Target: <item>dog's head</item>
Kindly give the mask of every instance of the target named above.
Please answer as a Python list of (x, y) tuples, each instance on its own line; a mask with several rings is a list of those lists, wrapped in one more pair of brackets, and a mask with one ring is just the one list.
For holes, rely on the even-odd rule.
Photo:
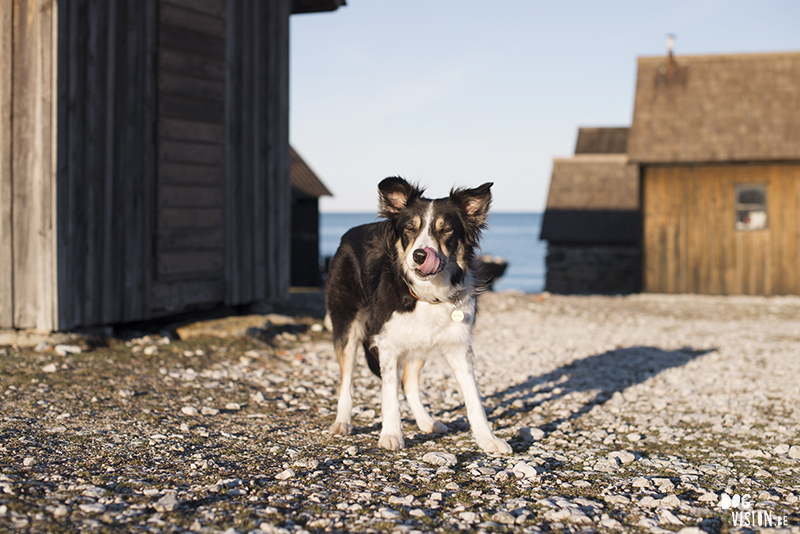
[(395, 246), (407, 282), (412, 285), (415, 293), (425, 300), (444, 300), (449, 298), (457, 288), (463, 284), (472, 264), (482, 229), (486, 228), (486, 221), (491, 200), (491, 182), (472, 189), (460, 188), (451, 190), (448, 197), (433, 200), (422, 197), (425, 190), (398, 177), (385, 178), (379, 185), (380, 214), (390, 221), (394, 230)]

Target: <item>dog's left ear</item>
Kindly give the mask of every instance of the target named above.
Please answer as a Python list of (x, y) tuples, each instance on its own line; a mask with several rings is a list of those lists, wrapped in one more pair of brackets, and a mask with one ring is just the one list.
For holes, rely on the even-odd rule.
[(493, 183), (489, 182), (472, 189), (457, 189), (451, 190), (450, 198), (460, 206), (463, 213), (467, 219), (479, 228), (484, 228), (492, 198), (490, 189)]

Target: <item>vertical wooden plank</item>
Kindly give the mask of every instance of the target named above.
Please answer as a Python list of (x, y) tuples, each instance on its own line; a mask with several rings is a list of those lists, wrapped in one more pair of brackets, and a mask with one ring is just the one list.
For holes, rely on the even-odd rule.
[(239, 93), (241, 86), (241, 38), (241, 20), (238, 0), (229, 0), (227, 7), (226, 34), (226, 79), (225, 118), (225, 194), (226, 203), (225, 222), (226, 264), (226, 285), (225, 304), (230, 305), (239, 303), (241, 294), (239, 270), (239, 255), (240, 245), (238, 241), (239, 231), (237, 205), (239, 201), (239, 172), (240, 155), (238, 149), (240, 145), (241, 97)]
[(252, 239), (253, 282), (250, 299), (255, 300), (263, 300), (267, 294), (266, 282), (270, 277), (269, 247), (273, 243), (271, 235), (273, 228), (269, 216), (272, 212), (271, 202), (272, 198), (271, 189), (274, 184), (271, 155), (273, 142), (274, 118), (270, 116), (271, 104), (275, 96), (274, 87), (276, 81), (270, 59), (274, 51), (270, 45), (274, 35), (269, 25), (276, 2), (255, 3), (252, 19), (254, 23), (253, 39), (254, 85), (253, 115), (256, 119), (253, 126), (254, 154), (254, 177), (265, 177), (254, 180), (252, 224), (259, 230), (251, 235), (256, 239)]
[(104, 172), (105, 168), (103, 142), (105, 135), (105, 90), (106, 62), (107, 2), (98, 0), (90, 0), (87, 9), (86, 86), (86, 98), (89, 103), (86, 107), (86, 130), (82, 145), (83, 152), (82, 156), (86, 163), (87, 181), (84, 191), (86, 230), (85, 271), (84, 294), (85, 314), (81, 324), (98, 324), (102, 322), (103, 295), (102, 290), (105, 271), (102, 261), (104, 256), (102, 235), (105, 222), (104, 217), (106, 200)]
[(119, 72), (118, 61), (118, 16), (120, 7), (118, 0), (108, 0), (105, 22), (107, 29), (105, 33), (105, 76), (104, 85), (105, 101), (101, 104), (105, 121), (103, 125), (103, 138), (97, 149), (103, 153), (103, 186), (105, 193), (105, 200), (102, 209), (103, 216), (102, 233), (102, 257), (103, 273), (100, 290), (102, 295), (101, 311), (101, 321), (105, 325), (122, 321), (120, 310), (122, 297), (120, 290), (122, 262), (120, 240), (114, 237), (122, 234), (121, 219), (116, 215), (121, 212), (122, 201), (115, 178), (118, 176), (116, 162), (119, 155), (117, 148), (117, 114), (116, 97), (118, 85), (117, 78)]
[(14, 8), (12, 95), (12, 217), (14, 288), (14, 326), (19, 327), (33, 327), (43, 330), (55, 328), (53, 306), (56, 301), (54, 291), (53, 200), (54, 175), (52, 166), (55, 160), (53, 156), (54, 98), (55, 71), (52, 41), (56, 34), (53, 4), (20, 0)]
[(143, 80), (143, 103), (141, 133), (143, 143), (141, 156), (143, 184), (142, 189), (143, 227), (139, 264), (141, 283), (141, 293), (139, 307), (136, 314), (139, 319), (152, 317), (153, 306), (152, 299), (152, 291), (155, 274), (154, 239), (156, 224), (155, 218), (156, 202), (156, 125), (157, 117), (156, 108), (157, 96), (156, 91), (157, 33), (158, 8), (156, 0), (143, 0), (143, 45), (142, 58)]
[(738, 281), (738, 265), (737, 261), (738, 251), (737, 232), (735, 228), (735, 205), (734, 182), (730, 166), (724, 166), (720, 168), (721, 176), (722, 197), (724, 201), (724, 207), (722, 211), (721, 221), (723, 230), (722, 237), (725, 244), (724, 269), (724, 295), (741, 294), (741, 288)]
[(12, 82), (13, 64), (12, 60), (13, 2), (0, 2), (0, 328), (9, 328), (14, 326), (13, 315), (13, 254), (12, 211)]
[(279, 234), (275, 244), (278, 248), (276, 261), (278, 270), (275, 288), (271, 298), (283, 300), (288, 298), (288, 294), (291, 275), (291, 198), (290, 175), (289, 130), (289, 19), (291, 12), (291, 0), (284, 0), (278, 4), (279, 13), (276, 22), (278, 26), (278, 41), (276, 45), (276, 49), (279, 55), (279, 97), (276, 102), (279, 107), (279, 134), (276, 145), (275, 159), (277, 163), (277, 183), (279, 188), (274, 205), (279, 218)]

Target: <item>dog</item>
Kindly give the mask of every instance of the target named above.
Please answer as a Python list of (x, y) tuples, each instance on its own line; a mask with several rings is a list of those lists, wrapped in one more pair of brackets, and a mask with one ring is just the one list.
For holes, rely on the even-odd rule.
[(378, 446), (395, 452), (404, 447), (398, 389), (400, 382), (419, 429), (426, 433), (447, 433), (448, 427), (432, 418), (420, 400), (419, 375), (426, 361), (443, 357), (451, 368), (463, 396), (470, 425), (477, 444), (487, 453), (510, 453), (512, 449), (507, 442), (494, 436), (485, 414), (473, 371), (472, 331), (476, 313), (476, 296), (482, 285), (475, 256), (491, 202), (491, 182), (472, 189), (453, 188), (449, 197), (434, 199), (423, 198), (424, 190), (400, 177), (388, 177), (379, 183), (379, 221), (350, 229), (342, 238), (339, 248), (331, 260), (325, 289), (326, 307), (341, 375), (336, 419), (328, 433), (335, 435), (351, 434), (352, 380), (358, 345), (363, 346), (369, 369), (382, 380), (382, 426)]

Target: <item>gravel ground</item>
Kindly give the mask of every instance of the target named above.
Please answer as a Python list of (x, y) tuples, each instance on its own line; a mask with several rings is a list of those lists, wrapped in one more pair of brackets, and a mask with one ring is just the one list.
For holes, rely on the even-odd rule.
[(0, 347), (0, 530), (64, 532), (410, 532), (684, 532), (750, 532), (769, 522), (787, 532), (800, 532), (800, 298), (765, 298), (638, 295), (623, 297), (575, 297), (494, 293), (483, 295), (475, 339), (477, 378), (496, 434), (510, 441), (515, 453), (506, 457), (482, 454), (473, 441), (454, 380), (443, 365), (429, 365), (422, 373), (430, 411), (452, 429), (445, 437), (418, 434), (410, 419), (405, 420), (406, 449), (396, 454), (376, 448), (380, 428), (379, 383), (362, 364), (355, 380), (355, 435), (336, 439), (324, 432), (334, 419), (338, 373), (329, 334), (321, 330), (318, 312), (279, 327), (251, 329), (248, 337), (177, 340), (157, 334), (53, 346), (41, 343), (35, 348)]

